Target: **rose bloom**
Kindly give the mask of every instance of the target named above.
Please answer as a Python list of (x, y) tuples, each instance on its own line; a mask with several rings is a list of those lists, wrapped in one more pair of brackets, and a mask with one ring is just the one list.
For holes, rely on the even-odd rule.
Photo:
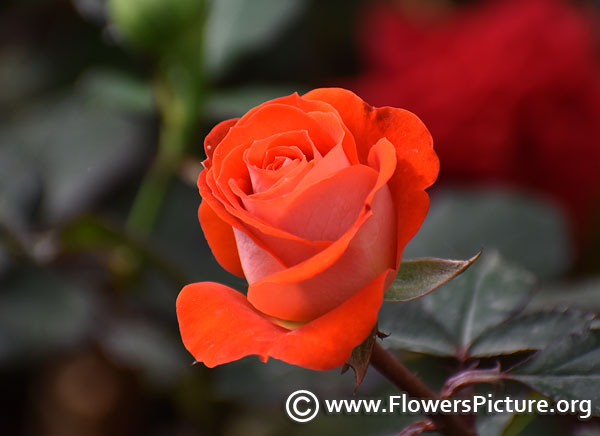
[(365, 73), (346, 85), (372, 104), (401, 106), (416, 113), (427, 124), (436, 140), (436, 149), (441, 162), (440, 182), (485, 183), (503, 184), (536, 192), (563, 206), (569, 217), (578, 243), (588, 240), (600, 198), (600, 78), (595, 13), (577, 8), (573, 2), (557, 0), (498, 0), (442, 11), (425, 1), (413, 2), (413, 10), (386, 3), (380, 3), (366, 12), (359, 38)]
[(374, 108), (346, 89), (315, 89), (302, 96), (295, 94), (269, 101), (251, 110), (239, 119), (226, 120), (214, 127), (205, 140), (206, 159), (197, 183), (202, 199), (198, 216), (206, 238), (216, 258), (225, 269), (248, 280), (247, 296), (222, 284), (206, 282), (187, 285), (177, 299), (177, 312), (183, 343), (196, 359), (210, 367), (239, 359), (248, 355), (258, 355), (264, 361), (271, 357), (311, 369), (326, 370), (342, 365), (374, 328), (384, 292), (394, 279), (405, 245), (420, 227), (430, 203), (424, 190), (437, 178), (439, 165), (428, 130), (416, 116), (404, 110), (387, 107)]

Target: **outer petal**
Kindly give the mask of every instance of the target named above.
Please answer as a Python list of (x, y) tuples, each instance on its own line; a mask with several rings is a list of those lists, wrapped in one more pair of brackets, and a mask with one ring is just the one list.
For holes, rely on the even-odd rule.
[(244, 295), (226, 286), (211, 282), (198, 283), (186, 286), (181, 292), (177, 300), (177, 313), (182, 339), (186, 347), (195, 358), (209, 367), (233, 361), (249, 355), (259, 355), (264, 360), (271, 357), (314, 370), (326, 370), (336, 368), (347, 361), (353, 349), (365, 339), (376, 323), (378, 310), (382, 303), (384, 287), (390, 271), (385, 271), (344, 303), (321, 317), (295, 330), (288, 330), (277, 325), (250, 305)]
[(204, 141), (204, 145), (205, 151), (207, 158), (203, 163), (205, 168), (209, 168), (212, 164), (211, 160), (215, 149), (218, 144), (219, 144), (229, 131), (231, 127), (235, 125), (239, 119), (238, 118), (226, 120), (221, 122), (215, 126), (213, 128), (206, 137)]
[(213, 210), (206, 201), (202, 201), (198, 211), (199, 220), (206, 239), (215, 257), (221, 266), (228, 271), (237, 276), (244, 277), (244, 273), (240, 261), (232, 226), (223, 221)]
[(405, 245), (417, 232), (425, 217), (429, 206), (429, 199), (424, 190), (434, 182), (439, 172), (439, 161), (433, 149), (433, 142), (428, 130), (417, 116), (408, 111), (389, 107), (375, 108), (369, 105), (352, 92), (341, 88), (324, 88), (311, 91), (304, 95), (304, 99), (313, 99), (327, 102), (336, 108), (346, 126), (350, 129), (356, 140), (359, 158), (363, 162), (367, 161), (370, 148), (382, 137), (386, 137), (396, 148), (397, 164), (395, 173), (388, 183), (396, 206), (398, 229), (397, 262), (399, 262)]
[(439, 161), (433, 149), (433, 143), (430, 133), (418, 117), (409, 111), (390, 107), (374, 108), (365, 102), (352, 92), (341, 88), (322, 88), (311, 91), (303, 96), (306, 99), (323, 101), (332, 105), (339, 113), (344, 123), (354, 136), (361, 162), (366, 163), (370, 148), (382, 137), (386, 137), (395, 147), (399, 161), (406, 160), (415, 170), (418, 179), (412, 181), (413, 185), (417, 183), (422, 190), (431, 185), (437, 177), (439, 170)]

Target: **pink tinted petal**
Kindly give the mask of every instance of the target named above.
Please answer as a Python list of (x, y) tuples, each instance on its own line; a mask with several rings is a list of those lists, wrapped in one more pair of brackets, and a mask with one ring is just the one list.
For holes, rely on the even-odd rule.
[[(333, 240), (347, 229), (356, 218), (366, 196), (374, 184), (377, 176), (375, 172), (365, 166), (350, 166), (341, 146), (337, 145), (315, 165), (302, 167), (303, 172), (298, 171), (282, 184), (267, 192), (256, 195), (248, 195), (237, 186), (231, 186), (232, 191), (239, 196), (246, 210), (251, 214), (269, 223), (275, 227), (309, 240)], [(337, 224), (331, 219), (323, 215), (324, 212), (335, 213), (344, 217), (343, 221)], [(339, 195), (340, 189), (345, 190), (348, 186), (358, 187), (348, 198)], [(334, 226), (340, 231), (335, 232), (327, 231)], [(311, 200), (318, 200), (318, 203), (310, 204)]]
[[(243, 206), (240, 200), (240, 196), (247, 195), (239, 185), (240, 180), (231, 180), (228, 193), (234, 199), (233, 204), (218, 193), (214, 197), (217, 201), (221, 203), (221, 208), (227, 213), (231, 215), (231, 219), (236, 219), (245, 224), (245, 227), (252, 228), (264, 234), (271, 235), (279, 238), (301, 242), (310, 242), (298, 236), (276, 227), (270, 223), (248, 212)], [(208, 189), (214, 189), (214, 182), (207, 178)], [(208, 196), (212, 196), (212, 191), (204, 193)]]
[[(304, 239), (316, 241), (334, 241), (338, 239), (356, 222), (368, 196), (377, 180), (377, 173), (371, 168), (360, 165), (355, 165), (341, 170), (329, 177), (325, 178), (303, 190), (283, 209), (278, 208), (271, 210), (271, 216), (274, 216), (274, 225)], [(274, 207), (279, 202), (273, 202)]]
[[(255, 252), (255, 262), (268, 263), (271, 256), (279, 260), (281, 264), (290, 267), (298, 264), (324, 250), (331, 245), (331, 242), (325, 241), (313, 241), (286, 239), (272, 235), (263, 233), (256, 229), (249, 229), (250, 233), (252, 234), (252, 238), (242, 231), (235, 235), (239, 246), (245, 245), (246, 241), (242, 241), (242, 237), (251, 241), (260, 240), (264, 247), (268, 247), (266, 254), (266, 259), (263, 259), (263, 251)], [(246, 279), (252, 283), (265, 275), (252, 275), (252, 279)]]
[(208, 170), (201, 173), (198, 180), (198, 187), (203, 200), (209, 203), (214, 211), (223, 221), (240, 230), (250, 239), (267, 253), (277, 259), (280, 264), (289, 266), (294, 265), (329, 247), (329, 243), (318, 241), (308, 241), (273, 227), (267, 223), (249, 214), (245, 210), (234, 207), (220, 198), (212, 176), (212, 170)]
[[(314, 241), (332, 241), (338, 239), (357, 219), (367, 196), (377, 181), (377, 173), (371, 168), (361, 165), (357, 165), (342, 169), (333, 175), (315, 183), (303, 190), (297, 189), (286, 196), (266, 201), (259, 201), (247, 196), (242, 196), (241, 200), (249, 213), (269, 223), (274, 227), (295, 235), (301, 238)], [(339, 192), (344, 192), (343, 197)], [(241, 191), (236, 191), (242, 195)]]
[(342, 145), (338, 144), (329, 151), (327, 155), (320, 159), (301, 181), (298, 186), (298, 189), (302, 189), (330, 176), (341, 170), (350, 166), (350, 163)]
[(245, 156), (245, 160), (248, 165), (253, 165), (259, 167), (264, 167), (263, 163), (265, 155), (269, 149), (276, 147), (296, 147), (300, 149), (309, 160), (313, 157), (314, 145), (306, 130), (296, 130), (273, 135), (261, 140), (255, 140), (249, 148)]
[(288, 174), (274, 185), (270, 190), (249, 196), (243, 194), (243, 191), (236, 191), (244, 203), (248, 210), (253, 210), (261, 207), (259, 201), (271, 201), (275, 202), (280, 201), (281, 203), (278, 207), (283, 208), (293, 200), (296, 196), (300, 195), (301, 191), (312, 184), (330, 176), (341, 170), (350, 166), (350, 164), (341, 144), (338, 144), (330, 150), (328, 154), (324, 157), (319, 156), (314, 160), (309, 162), (300, 169), (296, 169)]
[(252, 189), (252, 195), (261, 193), (267, 191), (275, 184), (282, 179), (289, 180), (291, 176), (308, 171), (306, 158), (303, 157), (296, 160), (291, 160), (283, 165), (279, 168), (274, 170), (269, 169), (259, 168), (253, 165), (248, 165), (248, 169), (251, 181)]
[[(250, 239), (257, 245), (267, 252), (271, 252), (268, 246), (260, 239), (256, 237), (254, 233), (269, 235), (271, 237), (280, 239), (284, 241), (289, 240), (295, 241), (299, 246), (307, 242), (291, 234), (274, 229), (263, 222), (257, 221), (243, 214), (213, 195), (213, 187), (214, 183), (211, 170), (205, 170), (200, 173), (198, 180), (198, 185), (199, 191), (203, 199), (220, 219), (234, 228), (238, 229), (247, 234)], [(284, 264), (275, 253), (274, 255), (280, 263)], [(250, 221), (248, 224), (245, 220)]]
[[(263, 312), (281, 319), (296, 321), (309, 321), (331, 310), (349, 298), (359, 289), (384, 270), (394, 268), (396, 251), (394, 210), (389, 191), (385, 185), (377, 192), (372, 203), (373, 214), (359, 226), (356, 233), (347, 245), (334, 243), (325, 251), (334, 256), (334, 262), (320, 261), (322, 252), (295, 267), (279, 270), (263, 270), (266, 274), (262, 280), (253, 282), (247, 274), (249, 284), (248, 297), (252, 304)], [(291, 276), (293, 268), (302, 268), (301, 280), (297, 282), (288, 281), (286, 276)], [(282, 277), (280, 281), (271, 280), (271, 277)], [(245, 256), (241, 255), (242, 265), (245, 265)], [(334, 252), (330, 247), (339, 248), (340, 252)], [(339, 240), (345, 242), (343, 238)]]
[(276, 134), (289, 131), (306, 130), (315, 146), (319, 149), (323, 148), (328, 149), (332, 148), (337, 142), (323, 126), (300, 109), (292, 106), (277, 104), (273, 104), (262, 107), (243, 123), (238, 122), (234, 127), (230, 129), (217, 148), (213, 156), (213, 167), (216, 172), (216, 177), (220, 179), (220, 173), (226, 165), (222, 162), (231, 152), (241, 144), (264, 139)]
[[(251, 281), (247, 297), (259, 310), (282, 319), (298, 321), (306, 321), (322, 314), (346, 298), (383, 270), (388, 268), (395, 269), (397, 265), (396, 226), (396, 215), (391, 195), (386, 183), (395, 171), (395, 152), (393, 146), (385, 139), (381, 139), (374, 148), (370, 159), (380, 167), (377, 182), (365, 200), (365, 210), (347, 232), (325, 249), (314, 256), (294, 266), (267, 276), (256, 282)], [(292, 298), (295, 304), (287, 304)], [(240, 255), (242, 264), (245, 256)]]
[(241, 263), (245, 278), (250, 282), (255, 281), (262, 277), (284, 270), (285, 266), (273, 256), (270, 251), (266, 251), (254, 243), (254, 241), (244, 232), (234, 228), (234, 235), (240, 255), (245, 260)]
[[(268, 189), (248, 195), (234, 180), (235, 188), (230, 181), (230, 186), (233, 192), (241, 199), (243, 203), (248, 199), (255, 201), (272, 199), (281, 197), (291, 193), (296, 188), (298, 184), (314, 166), (314, 161), (308, 162), (302, 161), (292, 165), (290, 169), (272, 177), (282, 176), (272, 184)], [(264, 180), (260, 182), (266, 184)], [(251, 174), (254, 171), (250, 170)], [(246, 209), (249, 206), (245, 205)]]

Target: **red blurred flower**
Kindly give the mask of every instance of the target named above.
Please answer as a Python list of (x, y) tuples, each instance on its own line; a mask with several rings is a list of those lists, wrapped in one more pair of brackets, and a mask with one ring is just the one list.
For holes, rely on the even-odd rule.
[[(590, 14), (567, 1), (555, 0), (497, 0), (459, 9), (434, 20), (416, 20), (415, 16), (426, 17), (426, 13), (408, 15), (390, 4), (379, 4), (368, 13), (359, 39), (367, 72), (347, 86), (373, 104), (405, 107), (420, 116), (432, 131), (441, 163), (440, 182), (499, 182), (542, 192), (561, 203), (569, 214), (580, 243), (588, 232), (600, 197), (600, 72), (595, 34)], [(427, 2), (415, 2), (422, 13)]]

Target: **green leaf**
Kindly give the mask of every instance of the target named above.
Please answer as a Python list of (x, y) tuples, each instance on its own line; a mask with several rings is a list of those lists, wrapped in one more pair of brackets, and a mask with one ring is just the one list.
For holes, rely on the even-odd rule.
[(429, 309), (446, 328), (454, 338), (460, 354), (466, 351), (470, 346), (483, 332), (491, 327), (501, 323), (513, 315), (524, 306), (530, 297), (534, 282), (533, 275), (521, 269), (510, 265), (503, 261), (497, 253), (487, 253), (475, 266), (445, 286), (443, 291), (430, 294), (425, 302)]
[(568, 337), (538, 352), (530, 359), (506, 374), (507, 377), (525, 384), (545, 395), (555, 400), (590, 400), (592, 404), (592, 413), (600, 416), (600, 330), (591, 330), (581, 335)]
[(246, 52), (260, 47), (274, 40), (276, 34), (288, 24), (301, 10), (305, 3), (299, 0), (214, 0), (210, 4), (210, 8), (205, 27), (204, 50), (206, 68), (213, 77), (217, 77), (225, 71), (237, 57)]
[(487, 190), (445, 190), (432, 197), (431, 208), (420, 230), (405, 248), (404, 256), (410, 258), (427, 257), (452, 258), (459, 259), (468, 257), (483, 248), (485, 252), (495, 248), (506, 260), (522, 266), (542, 278), (558, 276), (566, 271), (571, 263), (572, 251), (566, 219), (555, 206), (538, 198), (513, 191), (485, 189)]
[(380, 331), (390, 335), (383, 340), (382, 345), (387, 348), (407, 350), (439, 356), (454, 356), (456, 347), (453, 339), (432, 313), (425, 308), (420, 300), (397, 304), (384, 304), (380, 310), (378, 322)]
[(384, 341), (384, 346), (442, 356), (453, 356), (463, 359), (468, 358), (468, 349), (485, 331), (504, 322), (522, 309), (530, 297), (534, 279), (530, 273), (506, 263), (496, 252), (486, 252), (477, 263), (455, 279), (442, 286), (439, 290), (416, 300), (398, 304), (385, 304), (380, 312), (379, 321), (380, 329), (391, 336)]
[(554, 283), (551, 285), (545, 285), (535, 294), (525, 310), (529, 311), (568, 308), (575, 308), (589, 311), (600, 312), (600, 277), (595, 276), (581, 281), (573, 282)]
[(525, 350), (535, 350), (543, 348), (556, 341), (570, 334), (581, 333), (589, 329), (594, 316), (573, 311), (565, 311), (563, 312), (544, 312), (522, 315), (514, 319), (510, 319), (505, 322), (494, 327), (482, 334), (469, 350), (469, 355), (475, 357), (495, 356)]
[(454, 260), (431, 258), (418, 259), (402, 261), (397, 275), (391, 286), (386, 292), (384, 297), (385, 301), (396, 302), (407, 301), (421, 297), (435, 290), (463, 272), (479, 258), (481, 252), (467, 260)]

